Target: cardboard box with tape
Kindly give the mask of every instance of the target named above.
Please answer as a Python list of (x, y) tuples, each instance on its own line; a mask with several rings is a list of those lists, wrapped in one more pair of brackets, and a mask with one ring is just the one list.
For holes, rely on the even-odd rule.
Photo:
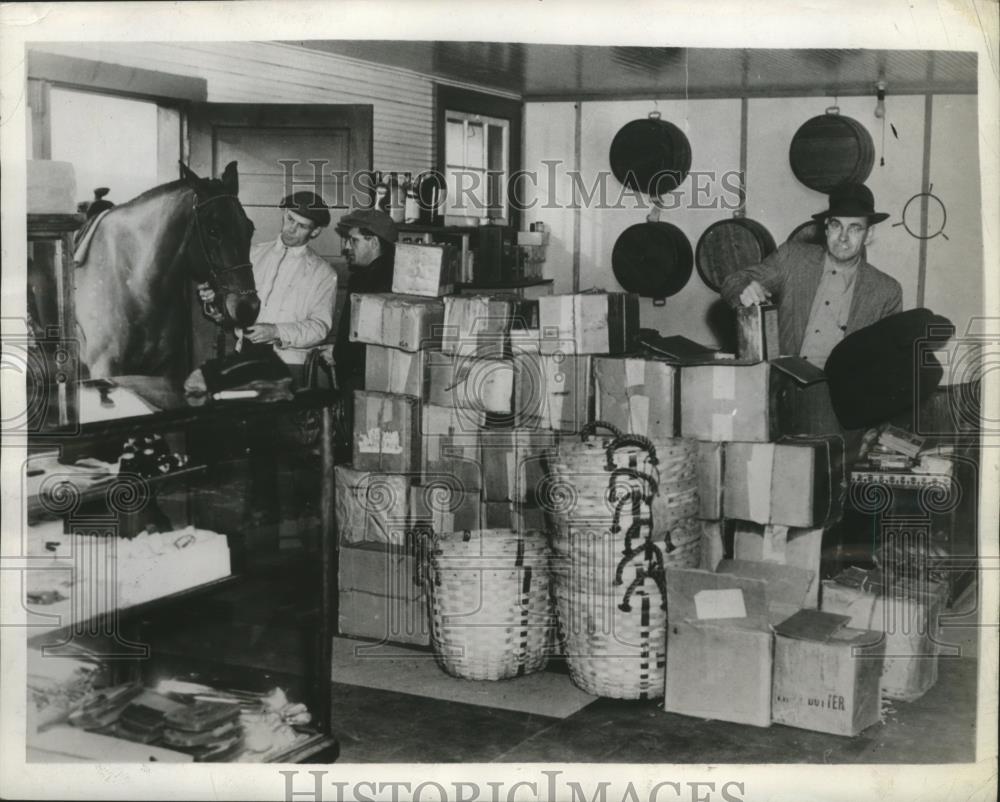
[(553, 355), (520, 354), (514, 356), (515, 378), (513, 421), (515, 427), (548, 429), (554, 431), (578, 432), (589, 419), (592, 391), (590, 357)]
[(356, 470), (406, 474), (418, 472), (421, 466), (420, 403), (417, 397), (364, 390), (356, 390), (354, 394), (354, 424), (352, 464)]
[(637, 294), (624, 293), (588, 292), (584, 293), (557, 295), (539, 298), (539, 326), (541, 330), (541, 348), (543, 354), (597, 354), (610, 355), (627, 353), (633, 349), (639, 334), (639, 307)]
[(433, 351), (426, 351), (427, 381), (423, 395), (424, 401), (429, 404), (456, 407), (487, 413), (510, 414), (512, 410), (514, 383), (514, 363), (509, 359), (479, 358)]
[(556, 445), (557, 437), (554, 432), (535, 429), (511, 429), (507, 430), (485, 430), (481, 436), (481, 443), (484, 473), (484, 497), (489, 501), (529, 501), (536, 504), (546, 475), (544, 452)]
[(461, 489), (459, 485), (443, 480), (436, 481), (432, 480), (429, 484), (413, 485), (410, 490), (410, 503), (415, 529), (419, 531), (438, 532), (450, 532), (485, 528), (483, 521), (483, 507), (480, 492), (476, 490)]
[(421, 397), (424, 391), (427, 351), (405, 351), (398, 348), (370, 344), (365, 346), (365, 390), (407, 395)]
[(412, 516), (410, 508), (410, 487), (419, 476), (378, 472), (359, 471), (349, 466), (339, 465), (335, 467), (335, 508), (338, 536), (342, 544), (374, 543), (384, 545), (390, 544), (403, 545), (406, 541), (406, 534), (412, 523)]
[(509, 354), (509, 333), (515, 324), (515, 315), (523, 328), (525, 322), (518, 298), (501, 294), (491, 295), (452, 296), (444, 299), (444, 327), (442, 350), (446, 353), (470, 357), (501, 358)]
[(845, 487), (842, 438), (835, 436), (796, 436), (773, 443), (730, 442), (725, 445), (724, 481), (725, 517), (763, 524), (772, 523), (795, 527), (820, 527), (838, 520), (842, 511), (842, 497)]
[(777, 405), (772, 400), (772, 374), (768, 362), (749, 365), (730, 362), (719, 362), (719, 364), (683, 366), (680, 371), (681, 395), (681, 436), (705, 441), (728, 441), (769, 442), (778, 434)]
[(459, 273), (460, 251), (452, 245), (442, 244), (429, 244), (397, 243), (395, 247), (392, 289), (393, 293), (435, 297), (447, 295), (452, 292)]
[(425, 483), (444, 481), (452, 484), (459, 489), (479, 491), (483, 485), (482, 453), (480, 443), (480, 431), (486, 419), (483, 412), (461, 408), (424, 404), (422, 410), (421, 425), (421, 480)]
[(697, 467), (697, 482), (699, 503), (700, 507), (698, 517), (707, 521), (719, 521), (723, 516), (723, 481), (724, 443), (701, 440), (698, 444)]
[(440, 347), (444, 308), (441, 299), (388, 293), (362, 294), (351, 294), (351, 318), (350, 341), (391, 347), (409, 351)]
[(659, 438), (670, 438), (676, 435), (676, 414), (678, 407), (675, 396), (678, 386), (677, 381), (678, 368), (664, 361), (629, 357), (593, 357), (593, 370), (596, 420), (606, 421), (624, 432)]
[(737, 560), (770, 562), (796, 566), (813, 572), (814, 576), (807, 594), (804, 606), (810, 608), (819, 606), (820, 568), (824, 528), (799, 528), (780, 525), (761, 525), (738, 520), (734, 524), (733, 557)]

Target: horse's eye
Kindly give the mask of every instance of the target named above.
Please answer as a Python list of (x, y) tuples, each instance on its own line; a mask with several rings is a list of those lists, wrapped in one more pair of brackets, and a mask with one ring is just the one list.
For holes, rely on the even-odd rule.
[(208, 232), (209, 236), (215, 238), (219, 238), (219, 230), (214, 227), (209, 227)]

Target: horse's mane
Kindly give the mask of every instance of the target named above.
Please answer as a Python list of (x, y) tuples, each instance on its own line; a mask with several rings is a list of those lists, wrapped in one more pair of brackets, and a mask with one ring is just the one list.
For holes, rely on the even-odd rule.
[(153, 200), (172, 193), (180, 189), (189, 189), (193, 192), (200, 193), (211, 189), (211, 195), (224, 194), (226, 190), (221, 180), (214, 178), (204, 178), (197, 189), (193, 187), (184, 179), (178, 179), (152, 188), (143, 192), (129, 201), (119, 204), (115, 208), (127, 208)]

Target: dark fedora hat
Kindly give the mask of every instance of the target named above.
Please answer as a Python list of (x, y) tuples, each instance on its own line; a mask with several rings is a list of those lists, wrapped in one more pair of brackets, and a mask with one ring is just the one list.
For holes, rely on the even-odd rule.
[(280, 202), (279, 207), (288, 209), (314, 222), (317, 226), (324, 227), (330, 225), (331, 217), (328, 206), (318, 194), (310, 191), (300, 191), (287, 196)]
[(829, 210), (813, 215), (813, 219), (823, 223), (828, 217), (866, 217), (870, 226), (888, 218), (889, 213), (874, 212), (874, 198), (870, 190), (864, 185), (860, 183), (846, 183), (834, 189), (829, 194)]

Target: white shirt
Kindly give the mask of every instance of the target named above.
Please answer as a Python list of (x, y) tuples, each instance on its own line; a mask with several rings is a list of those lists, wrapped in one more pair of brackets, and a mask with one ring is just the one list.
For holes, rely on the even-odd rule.
[(857, 265), (846, 269), (827, 258), (819, 286), (816, 291), (800, 353), (805, 358), (822, 369), (834, 347), (842, 340), (845, 334), (853, 298)]
[(336, 298), (337, 274), (331, 265), (306, 245), (289, 248), (280, 239), (251, 247), (250, 256), (257, 293), (261, 303), (258, 322), (276, 324), (281, 345), (275, 345), (276, 354), (287, 364), (303, 364), (310, 349), (324, 341), (331, 329)]

